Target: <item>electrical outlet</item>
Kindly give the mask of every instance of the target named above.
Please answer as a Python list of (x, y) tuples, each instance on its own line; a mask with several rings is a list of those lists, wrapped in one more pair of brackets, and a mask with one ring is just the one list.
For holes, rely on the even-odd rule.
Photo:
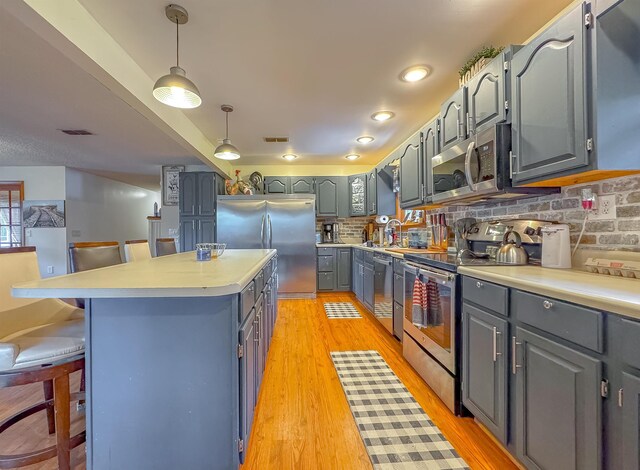
[(590, 220), (612, 220), (616, 218), (616, 195), (607, 195), (605, 196), (598, 196), (597, 201), (597, 206), (594, 211), (590, 215)]
[(54, 272), (54, 266), (47, 266), (47, 273), (49, 274), (53, 274)]

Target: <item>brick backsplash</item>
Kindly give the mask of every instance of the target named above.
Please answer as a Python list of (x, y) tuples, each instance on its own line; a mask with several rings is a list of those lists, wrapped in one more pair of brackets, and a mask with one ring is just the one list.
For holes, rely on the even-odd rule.
[(616, 194), (616, 220), (600, 220), (588, 221), (581, 244), (591, 248), (618, 249), (640, 251), (640, 176), (636, 175), (592, 183), (572, 186), (563, 188), (562, 193), (515, 201), (505, 201), (488, 205), (468, 207), (462, 206), (452, 206), (442, 209), (429, 211), (429, 213), (446, 212), (449, 225), (453, 224), (456, 219), (464, 217), (473, 217), (479, 220), (490, 220), (506, 218), (530, 218), (555, 221), (571, 224), (572, 244), (576, 241), (581, 229), (585, 214), (581, 207), (581, 189), (589, 187), (598, 195)]
[(341, 224), (340, 236), (344, 239), (361, 239), (362, 231), (368, 223), (375, 219), (372, 217), (351, 217), (347, 218), (321, 218), (316, 219), (316, 231), (321, 232), (323, 223), (332, 223), (336, 222)]

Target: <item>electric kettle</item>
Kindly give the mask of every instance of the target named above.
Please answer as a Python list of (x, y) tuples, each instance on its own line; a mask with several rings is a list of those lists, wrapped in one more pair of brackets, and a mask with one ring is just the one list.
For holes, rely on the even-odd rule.
[[(528, 264), (528, 254), (522, 245), (521, 235), (517, 231), (507, 230), (504, 235), (502, 243), (496, 254), (496, 262), (500, 264), (517, 265), (524, 265)], [(509, 239), (513, 234), (515, 241)]]

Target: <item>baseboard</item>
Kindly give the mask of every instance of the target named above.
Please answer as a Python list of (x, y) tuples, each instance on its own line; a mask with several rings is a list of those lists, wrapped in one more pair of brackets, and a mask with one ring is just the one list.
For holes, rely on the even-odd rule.
[(475, 418), (474, 417), (474, 421), (478, 426), (491, 440), (491, 441), (495, 443), (512, 462), (513, 464), (521, 470), (527, 470), (504, 446), (484, 425)]

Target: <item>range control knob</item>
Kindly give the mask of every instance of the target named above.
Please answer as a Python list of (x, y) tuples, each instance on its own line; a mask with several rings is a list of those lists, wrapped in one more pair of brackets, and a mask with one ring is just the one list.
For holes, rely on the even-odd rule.
[(529, 226), (524, 229), (524, 234), (531, 237), (531, 236), (536, 235), (536, 230), (532, 227)]

